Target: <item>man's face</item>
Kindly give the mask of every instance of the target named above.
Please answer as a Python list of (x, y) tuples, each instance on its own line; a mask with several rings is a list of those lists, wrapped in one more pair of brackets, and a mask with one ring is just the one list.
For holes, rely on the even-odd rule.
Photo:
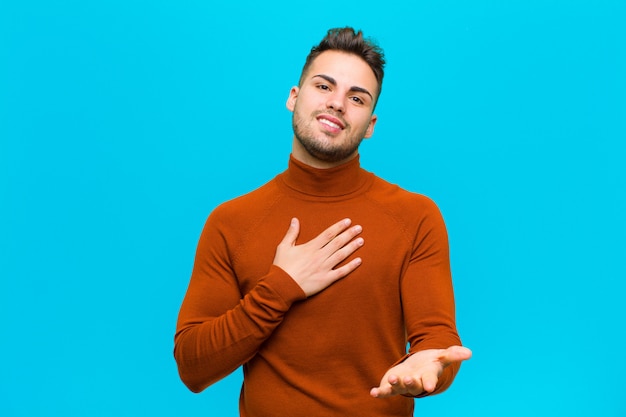
[(372, 70), (365, 61), (356, 55), (337, 51), (325, 51), (315, 59), (304, 76), (300, 87), (292, 87), (287, 103), (287, 108), (293, 112), (294, 146), (294, 156), (304, 162), (322, 162), (322, 165), (335, 165), (352, 158), (356, 154), (362, 139), (372, 136), (377, 118), (373, 113), (376, 96), (378, 92), (378, 83)]

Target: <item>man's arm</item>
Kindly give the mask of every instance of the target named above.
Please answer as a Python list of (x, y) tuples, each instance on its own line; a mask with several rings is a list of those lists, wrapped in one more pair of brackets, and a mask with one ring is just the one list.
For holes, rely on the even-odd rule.
[(424, 396), (442, 392), (450, 386), (463, 360), (471, 358), (471, 350), (460, 346), (461, 342), (456, 329), (454, 297), (450, 267), (448, 239), (444, 221), (437, 207), (429, 199), (424, 209), (426, 213), (420, 224), (415, 237), (413, 254), (402, 281), (401, 289), (404, 315), (410, 347), (409, 354), (392, 366), (382, 378), (379, 386), (372, 389), (370, 394), (375, 397), (387, 397), (393, 395)]
[(346, 219), (334, 224), (312, 240), (302, 245), (295, 245), (300, 226), (297, 219), (293, 219), (285, 236), (278, 246), (273, 264), (267, 274), (260, 278), (256, 286), (242, 298), (237, 279), (231, 267), (226, 240), (211, 216), (201, 235), (191, 280), (179, 314), (174, 352), (181, 378), (191, 391), (198, 392), (227, 375), (254, 356), (263, 342), (269, 338), (293, 303), (304, 299), (322, 290), (351, 272), (361, 264), (358, 257), (337, 269), (332, 269), (344, 260), (363, 244), (363, 240), (355, 237), (362, 231), (359, 226), (350, 227), (350, 221)]

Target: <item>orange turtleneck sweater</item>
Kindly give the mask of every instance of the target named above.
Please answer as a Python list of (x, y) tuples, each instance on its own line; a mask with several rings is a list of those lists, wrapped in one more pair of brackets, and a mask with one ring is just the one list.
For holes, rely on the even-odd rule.
[[(240, 400), (240, 412), (243, 417), (278, 416), (298, 417), (303, 416), (412, 416), (414, 399), (400, 396), (384, 399), (374, 399), (368, 394), (391, 366), (405, 358), (407, 341), (410, 345), (409, 352), (461, 344), (456, 329), (447, 235), (442, 217), (434, 203), (426, 197), (406, 191), (360, 168), (358, 157), (339, 167), (323, 170), (305, 165), (291, 157), (288, 169), (257, 190), (221, 205), (209, 216), (200, 238), (191, 280), (179, 314), (174, 353), (182, 380), (193, 392), (198, 392), (244, 365), (244, 382)], [(363, 226), (364, 246), (356, 252), (363, 262), (355, 271), (309, 299), (287, 273), (272, 264), (277, 246), (284, 236), (293, 217), (299, 218), (301, 227), (298, 243), (307, 242), (332, 224), (346, 217)], [(451, 383), (460, 366), (452, 364), (441, 376), (436, 392), (444, 391)]]

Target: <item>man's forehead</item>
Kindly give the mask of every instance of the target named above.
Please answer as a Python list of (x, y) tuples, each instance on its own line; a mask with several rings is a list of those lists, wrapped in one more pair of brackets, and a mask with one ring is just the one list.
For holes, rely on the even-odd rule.
[(363, 58), (358, 55), (341, 51), (330, 50), (323, 52), (314, 59), (307, 72), (306, 78), (310, 79), (318, 75), (323, 74), (331, 77), (339, 82), (347, 82), (358, 85), (363, 84), (363, 87), (371, 89), (377, 87), (378, 84), (374, 72)]

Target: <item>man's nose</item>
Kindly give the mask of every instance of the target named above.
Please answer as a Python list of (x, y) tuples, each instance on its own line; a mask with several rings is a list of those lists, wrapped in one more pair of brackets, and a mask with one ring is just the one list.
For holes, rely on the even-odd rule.
[(327, 107), (334, 110), (335, 111), (340, 113), (344, 113), (345, 111), (345, 103), (343, 97), (338, 94), (331, 94), (328, 98), (327, 103)]

